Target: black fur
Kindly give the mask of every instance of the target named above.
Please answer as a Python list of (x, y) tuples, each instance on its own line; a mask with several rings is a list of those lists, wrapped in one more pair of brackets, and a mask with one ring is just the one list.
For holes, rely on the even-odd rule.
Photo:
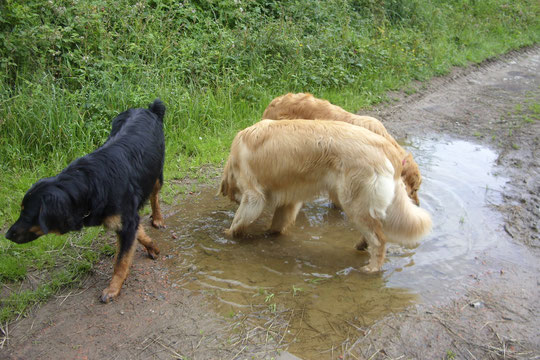
[(157, 98), (147, 109), (140, 108), (128, 110), (118, 115), (113, 121), (110, 136), (104, 144), (93, 152), (74, 161), (56, 176), (42, 179), (33, 185), (24, 196), (19, 219), (12, 225), (6, 234), (6, 238), (17, 243), (25, 243), (34, 240), (43, 234), (53, 232), (62, 234), (81, 229), (85, 226), (101, 225), (108, 216), (121, 215), (122, 229), (117, 231), (120, 239), (120, 248), (119, 259), (133, 243), (139, 222), (138, 211), (149, 197), (157, 180), (162, 184), (165, 145), (163, 131), (163, 119), (165, 112), (165, 105)]

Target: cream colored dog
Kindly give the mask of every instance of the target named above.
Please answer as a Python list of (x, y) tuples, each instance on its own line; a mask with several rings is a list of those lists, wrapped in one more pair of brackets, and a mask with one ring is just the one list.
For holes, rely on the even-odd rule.
[(413, 204), (407, 196), (405, 186), (400, 176), (402, 169), (402, 155), (390, 141), (362, 127), (336, 121), (286, 120), (281, 121), (263, 120), (237, 134), (232, 144), (230, 155), (225, 167), (219, 192), (240, 204), (227, 234), (235, 237), (243, 234), (247, 226), (259, 217), (265, 206), (270, 205), (275, 209), (270, 231), (274, 233), (282, 233), (294, 222), (302, 203), (324, 193), (329, 193), (336, 197), (350, 220), (356, 225), (367, 242), (370, 255), (369, 264), (363, 267), (366, 272), (380, 271), (385, 255), (386, 241), (404, 245), (413, 245), (431, 229), (431, 218), (427, 212)]
[(263, 113), (263, 119), (283, 120), (288, 119), (330, 120), (341, 121), (363, 127), (386, 138), (399, 152), (403, 165), (403, 169), (401, 175), (407, 188), (407, 192), (410, 198), (419, 206), (419, 201), (417, 193), (422, 181), (422, 178), (417, 164), (413, 158), (412, 154), (403, 149), (387, 131), (383, 124), (375, 118), (368, 116), (362, 116), (350, 113), (338, 106), (332, 104), (328, 101), (316, 98), (312, 94), (302, 93), (293, 94), (290, 93), (273, 99)]

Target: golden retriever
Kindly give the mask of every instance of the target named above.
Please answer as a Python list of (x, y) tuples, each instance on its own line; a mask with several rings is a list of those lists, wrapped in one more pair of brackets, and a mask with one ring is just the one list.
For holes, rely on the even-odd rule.
[(294, 222), (303, 202), (314, 198), (322, 193), (330, 193), (337, 198), (348, 218), (356, 225), (367, 242), (370, 255), (369, 264), (363, 267), (363, 271), (372, 272), (380, 270), (384, 260), (386, 241), (409, 246), (415, 244), (431, 229), (431, 217), (426, 211), (418, 207), (408, 198), (404, 183), (400, 176), (402, 169), (402, 155), (390, 141), (364, 128), (343, 122), (316, 120), (263, 120), (238, 133), (232, 143), (230, 155), (224, 169), (219, 192), (240, 204), (227, 234), (236, 237), (242, 235), (248, 225), (258, 218), (266, 205), (272, 206), (274, 210), (270, 233), (282, 233)]
[(363, 127), (386, 138), (399, 152), (403, 163), (403, 169), (401, 175), (407, 188), (407, 192), (410, 198), (419, 206), (418, 190), (421, 184), (422, 180), (418, 165), (413, 158), (412, 154), (403, 149), (387, 131), (383, 124), (374, 117), (366, 116), (362, 116), (350, 113), (338, 106), (332, 104), (328, 101), (316, 98), (312, 95), (307, 93), (299, 93), (295, 94), (290, 93), (273, 99), (263, 113), (263, 119), (282, 120), (287, 119), (332, 120), (346, 122), (354, 125)]

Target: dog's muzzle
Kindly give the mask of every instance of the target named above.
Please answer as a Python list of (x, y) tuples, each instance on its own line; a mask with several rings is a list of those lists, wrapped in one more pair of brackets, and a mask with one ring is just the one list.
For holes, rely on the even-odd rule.
[(25, 230), (20, 231), (16, 230), (13, 226), (6, 232), (5, 237), (9, 240), (18, 244), (22, 244), (30, 242), (38, 238), (40, 236), (30, 231), (23, 231)]

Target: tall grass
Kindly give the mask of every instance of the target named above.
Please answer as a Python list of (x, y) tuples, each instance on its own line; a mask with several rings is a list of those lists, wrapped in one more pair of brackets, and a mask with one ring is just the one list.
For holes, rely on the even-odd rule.
[[(165, 179), (184, 177), (204, 163), (217, 164), (225, 158), (232, 138), (238, 130), (257, 121), (272, 98), (287, 92), (307, 91), (354, 111), (384, 99), (386, 91), (402, 88), (412, 80), (423, 80), (446, 73), (453, 65), (466, 65), (540, 40), (540, 4), (535, 0), (319, 0), (307, 2), (298, 0), (194, 0), (181, 2), (174, 0), (65, 0), (49, 1), (41, 0), (9, 1), (0, 4), (0, 225), (16, 220), (22, 195), (36, 179), (55, 174), (76, 158), (93, 150), (105, 140), (114, 116), (127, 108), (145, 106), (156, 97), (161, 97), (167, 105), (165, 128), (167, 145)], [(71, 243), (84, 243), (86, 248), (103, 248), (97, 231), (63, 237), (48, 236), (21, 247), (0, 239), (0, 281), (21, 281), (29, 271), (46, 270), (59, 274), (73, 268), (81, 270), (49, 277), (64, 279), (57, 284), (70, 283), (89, 267), (73, 265), (91, 263), (93, 258), (82, 262), (66, 262), (63, 253), (78, 250)], [(21, 310), (45, 297), (27, 295)], [(0, 314), (0, 321), (10, 316)]]

